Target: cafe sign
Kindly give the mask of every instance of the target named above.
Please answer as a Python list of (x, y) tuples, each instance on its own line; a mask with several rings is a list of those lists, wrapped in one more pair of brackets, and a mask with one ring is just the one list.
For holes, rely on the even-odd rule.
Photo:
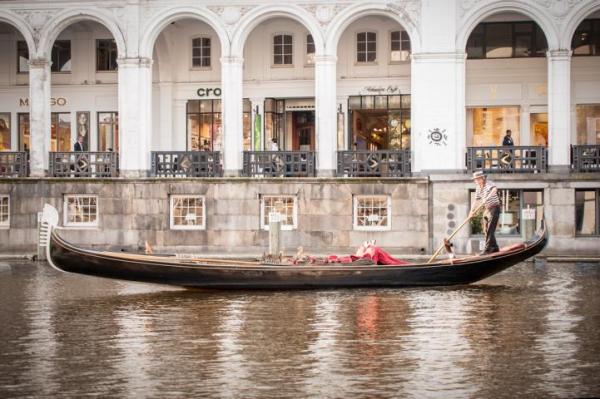
[[(54, 97), (50, 98), (50, 105), (53, 106), (66, 106), (68, 102), (66, 98), (62, 97)], [(29, 98), (19, 98), (19, 106), (22, 107), (29, 107), (30, 103), (29, 102)]]
[(397, 85), (390, 85), (386, 86), (366, 86), (361, 90), (361, 94), (385, 95), (401, 94), (400, 89)]

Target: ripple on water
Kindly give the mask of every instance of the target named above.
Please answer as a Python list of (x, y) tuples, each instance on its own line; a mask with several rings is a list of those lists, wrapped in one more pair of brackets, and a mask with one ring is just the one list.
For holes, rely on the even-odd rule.
[(112, 397), (333, 397), (421, 397), (600, 396), (600, 337), (597, 326), (600, 320), (600, 268), (596, 265), (523, 264), (473, 286), (447, 288), (263, 292), (183, 290), (153, 285), (133, 284), (57, 273), (42, 265), (31, 263), (10, 263), (7, 268), (0, 267), (0, 397), (34, 396), (43, 397), (94, 395)]

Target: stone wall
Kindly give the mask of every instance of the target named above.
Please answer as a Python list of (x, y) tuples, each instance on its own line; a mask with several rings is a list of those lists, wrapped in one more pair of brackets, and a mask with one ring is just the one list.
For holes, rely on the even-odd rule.
[[(0, 253), (36, 252), (37, 214), (46, 202), (56, 206), (63, 221), (63, 201), (66, 194), (98, 194), (99, 226), (94, 228), (71, 228), (63, 231), (62, 236), (74, 243), (96, 247), (125, 247), (137, 250), (146, 240), (159, 250), (179, 249), (194, 252), (245, 253), (260, 253), (268, 249), (268, 231), (260, 230), (260, 195), (295, 195), (298, 202), (298, 229), (282, 232), (283, 247), (292, 254), (301, 245), (308, 251), (323, 253), (354, 251), (357, 246), (366, 239), (376, 239), (379, 244), (396, 253), (420, 253), (428, 250), (429, 233), (428, 228), (429, 183), (427, 179), (285, 179), (134, 179), (95, 180), (91, 179), (34, 179), (0, 180), (0, 194), (10, 194), (11, 216), (9, 229), (0, 230)], [(392, 214), (391, 230), (377, 232), (353, 231), (353, 195), (391, 195)], [(206, 229), (199, 231), (170, 230), (169, 225), (169, 198), (171, 194), (194, 194), (206, 196)]]
[[(600, 180), (592, 174), (571, 174), (567, 180), (564, 175), (548, 173), (532, 175), (521, 174), (511, 175), (491, 175), (490, 177), (500, 189), (543, 190), (543, 210), (550, 239), (545, 254), (581, 255), (600, 255), (599, 237), (586, 237), (576, 236), (575, 225), (575, 190), (583, 188), (600, 188)], [(470, 205), (469, 190), (476, 187), (467, 175), (430, 175), (432, 190), (433, 242), (438, 243), (448, 234), (461, 224), (467, 217)], [(471, 236), (468, 224), (455, 237), (453, 242), (458, 253), (478, 252), (482, 236)], [(503, 236), (496, 234), (501, 247), (524, 240), (521, 236)]]

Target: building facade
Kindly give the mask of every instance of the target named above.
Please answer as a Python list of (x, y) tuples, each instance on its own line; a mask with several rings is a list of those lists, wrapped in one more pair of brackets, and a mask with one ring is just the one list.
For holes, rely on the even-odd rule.
[[(350, 248), (369, 237), (405, 252), (427, 252), (466, 217), (471, 200), (470, 171), (486, 169), (502, 190), (503, 210), (499, 234), (507, 243), (528, 235), (546, 215), (552, 236), (551, 251), (597, 253), (600, 215), (600, 0), (498, 1), (479, 0), (321, 1), (278, 4), (267, 1), (178, 1), (140, 0), (95, 2), (58, 0), (52, 3), (13, 0), (0, 4), (0, 131), (0, 224), (1, 250), (35, 246), (36, 213), (44, 201), (54, 202), (63, 211), (65, 224), (90, 234), (72, 234), (90, 244), (134, 245), (147, 239), (168, 247), (182, 241), (209, 250), (229, 249), (238, 241), (245, 251), (258, 251), (266, 244), (265, 213), (276, 205), (285, 208), (289, 218), (288, 248), (304, 244), (318, 251)], [(476, 220), (458, 236), (456, 244), (461, 252), (477, 251), (482, 237)], [(502, 146), (507, 130), (511, 130), (512, 147)], [(79, 135), (83, 151), (72, 152)]]

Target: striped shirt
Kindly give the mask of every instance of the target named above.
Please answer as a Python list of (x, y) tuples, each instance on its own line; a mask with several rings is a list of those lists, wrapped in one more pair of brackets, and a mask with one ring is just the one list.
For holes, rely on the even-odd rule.
[(497, 186), (490, 180), (486, 179), (485, 184), (481, 187), (477, 185), (475, 196), (475, 201), (480, 201), (484, 200), (485, 208), (488, 209), (495, 207), (500, 206), (500, 201), (497, 192), (493, 195), (490, 195), (490, 191)]

